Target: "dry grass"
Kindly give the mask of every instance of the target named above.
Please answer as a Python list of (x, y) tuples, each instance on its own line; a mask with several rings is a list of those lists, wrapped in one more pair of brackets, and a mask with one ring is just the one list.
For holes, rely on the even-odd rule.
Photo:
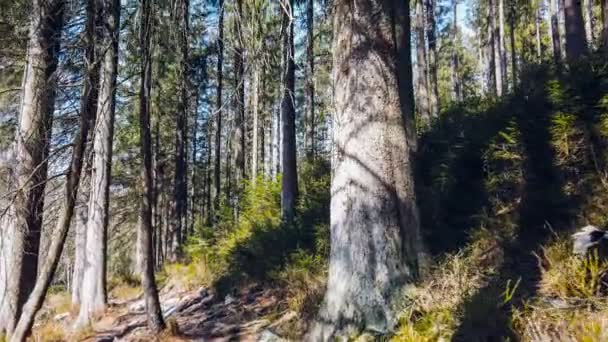
[(486, 285), (489, 278), (501, 264), (503, 259), (502, 250), (490, 234), (483, 231), (476, 235), (477, 240), (464, 250), (447, 256), (440, 262), (432, 268), (429, 274), (418, 285), (409, 287), (404, 290), (405, 302), (408, 308), (404, 310), (399, 329), (392, 340), (402, 342), (450, 340), (459, 322), (459, 309), (465, 301), (475, 294), (478, 290)]
[(142, 293), (141, 287), (137, 285), (133, 285), (122, 283), (114, 286), (110, 292), (110, 296), (115, 299), (122, 300), (128, 300), (136, 298)]
[(63, 325), (60, 324), (53, 321), (49, 321), (43, 325), (35, 329), (32, 334), (32, 338), (34, 342), (59, 342), (68, 341), (68, 333)]

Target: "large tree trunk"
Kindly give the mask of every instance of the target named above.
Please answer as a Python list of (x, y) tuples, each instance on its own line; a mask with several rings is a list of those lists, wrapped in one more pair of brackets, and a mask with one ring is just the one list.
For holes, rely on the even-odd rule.
[(139, 101), (140, 113), (139, 117), (140, 133), (140, 151), (143, 161), (141, 172), (141, 185), (139, 225), (140, 243), (142, 265), (141, 280), (145, 299), (148, 323), (148, 327), (154, 332), (159, 332), (165, 328), (156, 285), (154, 275), (154, 268), (152, 238), (152, 214), (151, 205), (153, 193), (153, 186), (152, 159), (149, 109), (150, 105), (152, 77), (150, 43), (152, 32), (151, 0), (141, 0), (140, 29), (139, 35), (142, 63), (140, 73), (140, 88)]
[(585, 4), (584, 5), (584, 19), (586, 39), (589, 46), (592, 46), (594, 41), (594, 24), (593, 9), (593, 5), (592, 0), (584, 0)]
[(581, 0), (565, 0), (564, 2), (566, 35), (566, 55), (569, 61), (573, 62), (579, 59), (583, 55), (587, 53), (587, 46), (584, 27), (581, 4)]
[(47, 173), (47, 163), (54, 108), (57, 60), (63, 23), (64, 0), (33, 0), (30, 12), (32, 16), (29, 31), (29, 39), (23, 85), (19, 124), (16, 135), (16, 163), (13, 180), (13, 187), (16, 191), (10, 211), (13, 215), (10, 225), (6, 230), (10, 236), (10, 245), (4, 246), (10, 254), (10, 263), (7, 268), (10, 275), (0, 305), (0, 331), (5, 330), (10, 334), (15, 326), (20, 315), (22, 307), (33, 289), (38, 269), (38, 257), (44, 202), (44, 195)]
[(187, 207), (187, 158), (186, 154), (187, 134), (188, 97), (189, 85), (188, 58), (189, 0), (180, 0), (177, 5), (177, 10), (179, 49), (178, 75), (179, 81), (179, 100), (177, 106), (177, 114), (175, 138), (175, 167), (171, 223), (170, 230), (172, 243), (168, 252), (168, 258), (173, 262), (177, 260), (179, 256), (182, 243)]
[(115, 101), (118, 53), (118, 44), (120, 5), (119, 0), (97, 0), (98, 10), (102, 19), (100, 49), (103, 53), (100, 57), (99, 92), (93, 148), (93, 160), (91, 178), (91, 189), (89, 201), (86, 243), (86, 258), (84, 274), (82, 284), (82, 299), (77, 324), (81, 326), (89, 323), (93, 315), (103, 310), (107, 304), (106, 274), (107, 250), (107, 230), (109, 219), (109, 189), (110, 185), (115, 108)]
[(314, 56), (314, 0), (307, 0), (306, 13), (307, 39), (307, 51), (306, 49), (307, 67), (306, 89), (307, 105), (306, 136), (306, 152), (309, 159), (314, 158), (316, 153), (315, 138), (316, 127), (315, 106), (314, 66), (315, 57)]
[(542, 60), (542, 47), (541, 26), (541, 22), (542, 20), (540, 11), (540, 7), (536, 10), (535, 17), (535, 32), (536, 50), (537, 57), (539, 64)]
[(334, 57), (333, 74), (335, 99), (331, 199), (331, 250), (327, 290), (319, 319), (310, 333), (309, 338), (316, 341), (325, 341), (336, 335), (346, 335), (362, 329), (386, 333), (395, 326), (398, 317), (391, 299), (398, 289), (417, 275), (417, 259), (419, 247), (419, 226), (414, 191), (410, 154), (415, 147), (412, 79), (410, 53), (409, 3), (398, 0), (339, 0), (335, 2), (334, 23)]
[(424, 13), (423, 0), (416, 0), (416, 11), (415, 22), (416, 44), (417, 70), (417, 88), (418, 92), (417, 111), (423, 125), (428, 125), (431, 118), (429, 104), (429, 95), (427, 77), (427, 60), (426, 53), (425, 30)]
[(282, 218), (285, 222), (289, 222), (293, 219), (295, 212), (296, 201), (298, 194), (296, 143), (295, 120), (295, 81), (294, 30), (292, 0), (281, 0), (283, 9), (282, 13), (283, 35), (282, 39), (283, 61), (281, 112), (281, 135), (282, 157), (282, 179), (281, 206)]
[(509, 39), (510, 37), (511, 61), (511, 66), (512, 88), (514, 91), (517, 87), (518, 81), (517, 60), (516, 58), (517, 54), (515, 40), (516, 25), (515, 16), (515, 9), (516, 8), (512, 7), (510, 17), (510, 32)]
[(439, 96), (438, 79), (438, 65), (437, 42), (437, 32), (435, 17), (435, 7), (436, 5), (435, 0), (426, 0), (426, 17), (428, 48), (429, 83), (430, 93), (430, 105), (431, 115), (436, 118), (439, 114), (440, 102)]
[[(260, 113), (259, 109), (260, 87), (260, 78), (259, 65), (254, 62), (253, 78), (251, 90), (252, 92), (252, 110), (251, 108), (252, 116), (252, 131), (253, 135), (252, 140), (251, 163), (251, 179), (254, 184), (256, 181), (258, 169), (258, 161), (260, 156), (259, 151), (259, 141), (260, 139), (259, 134), (260, 130), (259, 119)], [(262, 150), (263, 148), (263, 133), (262, 135)]]
[(498, 95), (498, 81), (496, 77), (496, 59), (495, 38), (493, 26), (494, 4), (494, 0), (488, 0), (487, 13), (487, 27), (488, 33), (487, 37), (488, 41), (487, 43), (488, 49), (488, 65), (489, 69), (487, 74), (488, 78), (488, 85), (489, 93), (494, 95)]
[(218, 23), (218, 28), (217, 55), (217, 88), (216, 111), (215, 146), (214, 177), (214, 185), (215, 187), (213, 209), (214, 222), (219, 219), (219, 212), (221, 193), (221, 182), (220, 178), (221, 170), (221, 146), (222, 124), (222, 112), (223, 106), (222, 97), (223, 83), (222, 85), (223, 77), (224, 31), (224, 0), (219, 0), (218, 3), (219, 14)]
[[(57, 269), (73, 216), (75, 204), (78, 197), (78, 192), (89, 131), (94, 119), (94, 112), (104, 105), (98, 102), (98, 93), (103, 95), (103, 88), (98, 90), (97, 85), (98, 79), (94, 43), (94, 35), (97, 7), (103, 5), (95, 3), (95, 0), (87, 1), (86, 56), (87, 61), (80, 107), (80, 127), (73, 144), (73, 152), (65, 183), (65, 193), (62, 207), (43, 266), (37, 278), (32, 292), (23, 307), (23, 311), (10, 338), (10, 342), (20, 342), (25, 341), (33, 325), (36, 314), (43, 304), (49, 287)], [(114, 17), (99, 17), (104, 19), (104, 26), (118, 27), (118, 21), (113, 21)], [(84, 291), (83, 300), (89, 294)], [(101, 78), (103, 83), (103, 74)]]
[(551, 36), (553, 51), (553, 57), (555, 64), (559, 66), (561, 64), (561, 60), (562, 54), (559, 21), (559, 15), (558, 0), (550, 0), (550, 24)]

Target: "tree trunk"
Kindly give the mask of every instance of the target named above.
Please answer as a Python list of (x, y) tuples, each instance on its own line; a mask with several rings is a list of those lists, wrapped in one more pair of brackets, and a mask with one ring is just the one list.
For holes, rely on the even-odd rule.
[(307, 69), (306, 88), (307, 105), (306, 144), (305, 142), (307, 157), (310, 159), (314, 158), (316, 153), (315, 138), (316, 127), (315, 106), (314, 65), (315, 67), (314, 46), (314, 0), (307, 0), (306, 13), (307, 39)]
[(12, 201), (12, 221), (7, 230), (10, 235), (10, 244), (4, 247), (10, 255), (10, 264), (6, 267), (10, 275), (0, 305), (0, 331), (5, 330), (10, 334), (15, 326), (20, 315), (22, 307), (33, 289), (37, 274), (39, 245), (44, 203), (44, 193), (47, 175), (47, 164), (56, 90), (56, 72), (65, 4), (63, 0), (33, 0), (31, 10), (32, 18), (29, 29), (29, 38), (23, 84), (19, 124), (16, 135), (16, 163), (12, 183), (16, 192)]
[(516, 58), (517, 54), (515, 40), (516, 23), (515, 22), (515, 7), (511, 8), (510, 29), (510, 38), (511, 60), (512, 86), (513, 90), (517, 89), (518, 79), (517, 60)]
[(429, 84), (430, 92), (430, 109), (432, 117), (437, 117), (439, 113), (440, 104), (438, 84), (438, 72), (437, 35), (436, 30), (437, 32), (435, 17), (435, 0), (426, 0), (426, 17), (428, 48)]
[(603, 49), (608, 52), (608, 0), (602, 0), (600, 1), (601, 7), (602, 31), (602, 39)]
[(281, 206), (282, 218), (284, 222), (291, 222), (295, 214), (296, 201), (298, 194), (296, 153), (295, 110), (295, 81), (294, 30), (292, 0), (281, 0), (283, 9), (282, 17), (283, 31), (282, 43), (283, 55), (282, 95), (281, 104), (281, 135), (282, 157), (282, 177)]
[(427, 77), (427, 61), (426, 54), (425, 29), (423, 0), (416, 0), (416, 11), (415, 22), (416, 44), (417, 70), (418, 107), (418, 114), (423, 125), (429, 125), (431, 118), (429, 104), (429, 95)]
[(584, 19), (585, 29), (587, 44), (592, 47), (594, 40), (594, 24), (593, 9), (593, 5), (592, 0), (584, 0), (585, 4), (584, 5)]
[(220, 181), (221, 167), (221, 145), (222, 123), (222, 103), (223, 77), (224, 31), (224, 0), (219, 0), (218, 3), (219, 14), (218, 23), (218, 36), (217, 47), (218, 51), (217, 66), (217, 89), (216, 112), (215, 148), (214, 182), (215, 188), (213, 209), (214, 223), (219, 219), (219, 210), (221, 194), (221, 185)]
[(494, 0), (488, 0), (487, 15), (488, 42), (487, 42), (489, 50), (488, 53), (489, 70), (488, 71), (488, 85), (489, 93), (495, 95), (499, 95), (498, 89), (499, 85), (496, 76), (496, 65), (495, 32), (493, 28)]
[(142, 266), (141, 281), (144, 293), (149, 329), (156, 333), (164, 329), (165, 325), (163, 318), (154, 276), (154, 269), (152, 248), (152, 218), (151, 203), (153, 192), (153, 180), (149, 105), (150, 107), (152, 76), (151, 63), (150, 40), (152, 32), (151, 0), (141, 0), (140, 29), (139, 36), (142, 62), (141, 66), (139, 103), (140, 109), (139, 121), (140, 129), (140, 151), (143, 161), (141, 172), (141, 185), (139, 227)]
[[(90, 119), (87, 129), (88, 136), (86, 141), (87, 143), (94, 137), (90, 133), (90, 128), (94, 126), (95, 117), (97, 108), (99, 76), (99, 60), (96, 54), (96, 33), (97, 27), (101, 18), (97, 11), (96, 0), (88, 0), (86, 5), (87, 7), (87, 13), (85, 33), (85, 79), (83, 83), (83, 94), (81, 100), (81, 112)], [(73, 220), (75, 227), (75, 253), (72, 286), (72, 306), (79, 306), (82, 299), (82, 287), (86, 262), (86, 247), (87, 225), (90, 182), (90, 161), (86, 160), (83, 162), (85, 166), (85, 181), (79, 187), (81, 190), (77, 199), (77, 206), (75, 216)]]
[(561, 49), (561, 43), (559, 21), (559, 13), (558, 4), (557, 0), (550, 0), (550, 22), (551, 36), (553, 51), (553, 56), (555, 64), (559, 66), (561, 63), (561, 58), (562, 54)]
[(253, 135), (252, 139), (251, 164), (251, 181), (255, 184), (257, 176), (258, 167), (259, 151), (259, 133), (260, 129), (259, 120), (259, 111), (260, 79), (259, 65), (256, 62), (253, 66), (253, 83), (251, 88), (252, 92), (252, 114), (253, 124), (252, 130)]
[(566, 35), (566, 55), (570, 63), (571, 62), (575, 62), (583, 55), (587, 53), (587, 44), (585, 40), (585, 32), (581, 4), (581, 0), (565, 0), (564, 2)]
[[(98, 102), (97, 78), (96, 74), (97, 70), (94, 54), (94, 34), (93, 30), (98, 6), (93, 0), (88, 0), (87, 5), (87, 26), (86, 41), (87, 47), (86, 52), (87, 62), (80, 108), (80, 128), (74, 140), (72, 157), (66, 178), (62, 209), (58, 219), (44, 264), (40, 272), (30, 295), (23, 307), (23, 311), (10, 338), (11, 342), (24, 342), (31, 331), (37, 311), (41, 308), (52, 280), (55, 274), (72, 220), (75, 205), (77, 198), (89, 130), (93, 121), (95, 110), (105, 105)], [(117, 17), (113, 22), (114, 17), (110, 17), (103, 25), (118, 27)], [(105, 90), (100, 88), (99, 93), (102, 97)], [(101, 79), (103, 83), (104, 76), (102, 74)], [(103, 15), (99, 18), (107, 19)], [(87, 298), (84, 294), (81, 298)], [(82, 293), (88, 295), (87, 291)]]
[(333, 336), (343, 336), (364, 329), (381, 333), (391, 330), (397, 322), (397, 315), (392, 302), (398, 289), (417, 275), (417, 259), (419, 247), (418, 217), (415, 200), (410, 154), (415, 148), (412, 77), (411, 71), (409, 7), (408, 2), (373, 0), (337, 0), (335, 4), (333, 73), (335, 101), (331, 199), (331, 251), (327, 289), (319, 320), (310, 332), (309, 339), (316, 341), (327, 341)]
[(501, 46), (501, 40), (499, 26), (496, 13), (496, 9), (497, 5), (496, 0), (490, 0), (491, 19), (492, 31), (492, 39), (494, 46), (494, 64), (495, 70), (494, 68), (496, 83), (496, 92), (498, 96), (503, 96), (503, 82), (502, 60), (503, 50)]
[(507, 75), (507, 52), (505, 42), (505, 25), (504, 4), (504, 0), (498, 0), (499, 20), (499, 39), (500, 57), (501, 71), (501, 81), (503, 90), (506, 90), (508, 86)]
[(175, 138), (175, 167), (171, 222), (170, 231), (172, 243), (168, 252), (168, 257), (170, 261), (175, 262), (179, 256), (182, 243), (184, 224), (187, 208), (187, 158), (186, 153), (187, 135), (188, 96), (189, 86), (188, 77), (189, 77), (188, 62), (189, 0), (180, 0), (177, 5), (177, 21), (179, 46), (178, 65), (179, 93), (179, 100), (177, 106), (177, 114)]
[(539, 7), (536, 11), (535, 16), (535, 27), (536, 51), (537, 57), (539, 64), (542, 60), (542, 47), (541, 26), (541, 21), (542, 21), (541, 17), (540, 8)]
[(94, 314), (103, 310), (107, 304), (106, 272), (107, 252), (107, 230), (109, 218), (109, 190), (111, 179), (112, 152), (115, 109), (115, 101), (118, 53), (118, 42), (120, 7), (118, 0), (97, 0), (98, 10), (103, 21), (100, 48), (103, 53), (100, 57), (99, 92), (93, 147), (93, 160), (91, 178), (91, 189), (89, 201), (86, 243), (86, 256), (85, 267), (82, 285), (82, 298), (77, 325), (83, 326), (89, 323)]
[(236, 4), (237, 16), (234, 29), (237, 41), (235, 52), (235, 87), (236, 91), (234, 99), (235, 114), (234, 129), (234, 151), (233, 155), (234, 159), (234, 201), (233, 206), (235, 214), (235, 220), (238, 218), (239, 202), (241, 191), (245, 177), (246, 170), (245, 145), (245, 91), (244, 68), (244, 56), (242, 24), (241, 23), (244, 19), (243, 15), (242, 0), (236, 0)]
[(452, 75), (453, 97), (455, 101), (462, 101), (462, 90), (461, 86), (459, 73), (460, 67), (459, 54), (458, 56), (457, 44), (459, 35), (458, 32), (458, 0), (453, 0), (453, 17), (452, 30), (453, 38), (452, 45), (453, 43), (452, 54)]

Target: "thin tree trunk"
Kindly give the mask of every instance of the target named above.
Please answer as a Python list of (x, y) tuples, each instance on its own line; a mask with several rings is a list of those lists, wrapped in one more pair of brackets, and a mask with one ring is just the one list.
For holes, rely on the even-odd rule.
[(493, 56), (494, 60), (496, 87), (496, 92), (498, 96), (503, 96), (503, 84), (502, 59), (503, 51), (501, 45), (501, 40), (499, 26), (497, 18), (496, 11), (497, 3), (494, 1), (501, 1), (499, 0), (490, 0), (491, 19), (492, 31), (492, 39), (494, 47), (494, 51), (495, 55)]
[(140, 0), (141, 9), (140, 28), (139, 36), (142, 62), (141, 69), (139, 102), (140, 110), (139, 120), (140, 130), (140, 150), (143, 161), (141, 172), (141, 179), (142, 193), (140, 197), (140, 213), (139, 218), (140, 222), (139, 229), (142, 257), (142, 265), (141, 281), (144, 293), (149, 328), (156, 333), (164, 329), (165, 325), (163, 318), (154, 276), (154, 268), (152, 256), (152, 247), (151, 202), (153, 191), (152, 157), (151, 146), (150, 121), (149, 109), (151, 96), (152, 73), (151, 65), (150, 38), (152, 34), (152, 29), (151, 0)]
[(561, 48), (561, 42), (559, 20), (559, 15), (558, 0), (550, 0), (550, 21), (551, 35), (553, 51), (553, 56), (555, 64), (558, 66), (561, 64), (562, 53)]
[(283, 33), (282, 41), (283, 57), (282, 93), (281, 106), (281, 121), (282, 173), (281, 208), (283, 222), (291, 222), (295, 214), (296, 201), (298, 194), (297, 174), (295, 124), (295, 81), (294, 30), (292, 0), (282, 0), (283, 14), (282, 13)]
[(517, 54), (515, 40), (516, 29), (515, 14), (515, 7), (511, 8), (510, 29), (510, 40), (511, 58), (511, 62), (512, 84), (513, 90), (517, 89), (518, 80), (517, 59)]
[(505, 23), (504, 4), (504, 0), (498, 0), (499, 20), (499, 44), (500, 52), (501, 76), (501, 81), (503, 89), (505, 92), (508, 86), (507, 75), (507, 52), (505, 42)]
[(592, 47), (594, 40), (594, 24), (593, 9), (593, 5), (592, 0), (584, 0), (584, 13), (585, 29), (587, 44)]
[(307, 39), (307, 48), (306, 55), (307, 61), (306, 95), (307, 99), (306, 142), (305, 141), (307, 157), (310, 159), (314, 158), (316, 153), (315, 138), (316, 125), (315, 108), (315, 97), (314, 74), (315, 67), (314, 46), (314, 0), (307, 0), (306, 13)]
[(565, 0), (564, 2), (566, 35), (566, 55), (569, 62), (574, 62), (587, 53), (587, 48), (581, 4), (581, 0)]
[(499, 94), (498, 89), (498, 81), (496, 77), (497, 73), (495, 72), (496, 68), (495, 37), (495, 32), (493, 28), (494, 0), (489, 0), (488, 3), (487, 13), (488, 45), (489, 51), (488, 55), (489, 66), (488, 75), (489, 81), (488, 81), (490, 94), (497, 95)]
[(326, 341), (335, 336), (348, 336), (362, 329), (386, 333), (397, 324), (397, 313), (393, 305), (394, 296), (405, 283), (415, 278), (418, 272), (417, 259), (419, 246), (418, 217), (415, 201), (411, 163), (408, 157), (414, 149), (415, 136), (413, 126), (413, 97), (410, 50), (409, 2), (372, 0), (336, 0), (334, 9), (334, 57), (333, 72), (335, 103), (333, 126), (334, 131), (331, 197), (331, 250), (327, 288), (319, 319), (308, 336), (313, 341)]
[[(90, 127), (94, 127), (95, 116), (97, 108), (99, 76), (99, 61), (95, 51), (96, 43), (96, 27), (101, 17), (97, 12), (96, 0), (87, 0), (87, 13), (85, 33), (85, 79), (83, 83), (83, 94), (81, 100), (81, 113), (89, 118), (90, 122), (88, 123), (87, 132), (89, 135), (86, 140), (87, 144), (91, 140)], [(72, 302), (72, 306), (80, 306), (82, 298), (82, 288), (86, 264), (86, 244), (88, 211), (89, 191), (91, 183), (90, 161), (84, 161), (85, 169), (85, 182), (80, 182), (86, 184), (80, 186), (81, 190), (77, 202), (76, 214), (74, 219), (75, 229), (75, 256), (73, 273)]]
[(219, 212), (221, 192), (220, 174), (221, 172), (221, 145), (222, 123), (222, 103), (223, 77), (224, 31), (224, 0), (219, 0), (218, 3), (219, 14), (218, 25), (218, 36), (217, 47), (218, 51), (217, 66), (217, 89), (216, 112), (215, 150), (214, 186), (215, 184), (214, 202), (213, 209), (214, 221), (219, 220)]
[(256, 63), (252, 66), (254, 67), (253, 73), (252, 98), (252, 114), (253, 124), (252, 131), (253, 131), (251, 156), (252, 160), (251, 165), (251, 181), (255, 184), (257, 176), (258, 167), (259, 151), (259, 133), (260, 129), (259, 124), (259, 98), (260, 76), (259, 67)]
[(536, 52), (538, 61), (541, 62), (542, 60), (542, 47), (541, 26), (541, 21), (542, 21), (540, 12), (540, 8), (538, 8), (535, 14), (535, 28)]
[(459, 35), (458, 30), (458, 0), (453, 0), (453, 17), (452, 30), (453, 38), (452, 45), (453, 43), (452, 54), (452, 76), (453, 96), (454, 100), (458, 102), (462, 100), (462, 90), (461, 86), (459, 73), (460, 67), (459, 54), (458, 56), (457, 44)]
[(426, 51), (425, 32), (424, 11), (423, 0), (416, 0), (416, 14), (415, 19), (416, 45), (417, 67), (417, 83), (418, 95), (417, 110), (423, 125), (429, 125), (431, 118), (429, 104), (429, 95), (427, 77), (427, 64)]
[(242, 0), (236, 0), (236, 4), (237, 16), (234, 29), (237, 39), (237, 45), (235, 49), (235, 69), (236, 73), (235, 82), (235, 87), (236, 91), (234, 99), (235, 111), (235, 119), (234, 123), (235, 127), (234, 136), (234, 164), (235, 168), (234, 179), (234, 201), (233, 206), (235, 214), (235, 221), (238, 217), (240, 196), (246, 172), (245, 143), (245, 92), (244, 69), (244, 54), (242, 25), (241, 23), (244, 19), (243, 15)]
[(429, 81), (430, 95), (430, 103), (431, 115), (436, 118), (439, 114), (440, 103), (438, 83), (438, 72), (437, 35), (436, 30), (437, 32), (435, 17), (435, 0), (426, 0), (426, 17), (428, 48)]
[(608, 52), (608, 0), (602, 0), (600, 1), (601, 7), (602, 31), (602, 39), (603, 49)]
[(6, 270), (10, 273), (0, 305), (0, 332), (5, 329), (10, 335), (18, 320), (23, 305), (33, 289), (38, 269), (38, 257), (44, 202), (44, 194), (47, 175), (47, 159), (51, 134), (56, 90), (56, 72), (65, 2), (61, 0), (33, 0), (30, 11), (32, 18), (29, 29), (29, 38), (23, 82), (19, 124), (16, 135), (16, 164), (12, 184), (16, 191), (11, 208), (12, 217), (10, 225), (6, 230), (10, 236), (10, 245), (4, 246), (10, 254), (10, 263)]
[(85, 267), (82, 285), (82, 300), (76, 325), (82, 326), (88, 324), (95, 313), (102, 311), (107, 304), (106, 272), (107, 252), (107, 230), (109, 218), (109, 189), (110, 185), (115, 108), (115, 100), (118, 57), (118, 44), (120, 5), (119, 0), (98, 0), (96, 5), (102, 19), (102, 36), (100, 40), (100, 49), (103, 53), (100, 58), (99, 94), (97, 108), (95, 131), (93, 146), (93, 160), (91, 178), (91, 188), (88, 212), (86, 244), (86, 256)]

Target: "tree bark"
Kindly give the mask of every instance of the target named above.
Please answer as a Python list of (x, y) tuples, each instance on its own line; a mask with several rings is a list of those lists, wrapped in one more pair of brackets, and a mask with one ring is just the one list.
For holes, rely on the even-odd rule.
[(179, 48), (178, 63), (179, 93), (179, 99), (177, 109), (175, 140), (175, 167), (171, 223), (170, 230), (172, 243), (168, 252), (168, 257), (170, 261), (175, 262), (179, 257), (185, 226), (185, 221), (187, 209), (187, 157), (186, 153), (188, 104), (189, 98), (188, 94), (189, 90), (188, 43), (189, 21), (189, 0), (180, 0), (177, 5), (177, 20)]
[(107, 230), (109, 219), (109, 189), (111, 181), (112, 152), (114, 124), (116, 83), (118, 58), (118, 44), (120, 5), (119, 0), (97, 0), (98, 10), (102, 19), (101, 29), (100, 50), (104, 52), (100, 56), (99, 92), (93, 148), (93, 160), (91, 178), (91, 188), (88, 212), (86, 244), (86, 256), (85, 267), (82, 285), (82, 300), (76, 325), (82, 326), (89, 323), (94, 314), (104, 310), (107, 303), (106, 273), (107, 265)]
[(541, 26), (541, 21), (542, 21), (541, 17), (540, 8), (538, 8), (535, 13), (535, 29), (536, 51), (537, 57), (539, 64), (542, 60), (542, 47)]
[(235, 189), (233, 206), (235, 214), (235, 221), (238, 217), (240, 196), (246, 172), (245, 143), (245, 91), (244, 68), (244, 50), (242, 26), (243, 16), (242, 0), (236, 0), (236, 4), (237, 16), (234, 29), (237, 41), (235, 52), (235, 89), (236, 91), (234, 99), (235, 117), (234, 146), (234, 187)]
[(488, 87), (490, 94), (499, 95), (498, 91), (499, 87), (498, 81), (496, 75), (496, 56), (495, 31), (493, 26), (494, 6), (494, 0), (488, 0), (487, 15), (488, 42), (487, 42), (489, 50), (488, 56), (489, 58), (488, 82), (489, 86)]
[[(251, 181), (255, 184), (257, 176), (258, 169), (259, 149), (259, 133), (260, 129), (259, 120), (259, 115), (260, 75), (258, 63), (254, 63), (253, 68), (254, 68), (253, 72), (252, 97), (252, 122), (253, 120), (252, 129), (253, 133), (252, 142), (251, 161), (252, 159), (251, 168)], [(261, 145), (263, 146), (263, 142)]]
[(453, 98), (457, 102), (462, 100), (462, 87), (460, 82), (460, 78), (459, 74), (460, 66), (459, 56), (457, 48), (457, 44), (459, 35), (458, 30), (458, 0), (453, 0), (453, 15), (452, 32), (453, 38), (452, 45), (453, 43), (452, 54), (452, 74)]
[(602, 0), (600, 1), (601, 7), (602, 31), (602, 41), (603, 49), (608, 52), (608, 0)]
[(21, 314), (22, 307), (33, 289), (38, 269), (38, 257), (44, 202), (44, 193), (47, 175), (47, 162), (52, 126), (56, 88), (56, 72), (65, 2), (61, 0), (33, 0), (31, 10), (32, 19), (30, 24), (26, 62), (23, 81), (19, 126), (16, 135), (15, 166), (12, 184), (16, 191), (10, 210), (12, 214), (10, 225), (6, 230), (10, 235), (10, 245), (4, 246), (10, 254), (10, 263), (7, 268), (10, 275), (0, 301), (0, 331), (5, 330), (11, 334)]
[(282, 91), (281, 108), (281, 127), (282, 165), (282, 179), (281, 206), (282, 218), (284, 222), (290, 222), (294, 219), (296, 202), (298, 194), (296, 150), (295, 113), (295, 81), (294, 30), (292, 0), (281, 0), (283, 9), (282, 17), (283, 31), (282, 43), (283, 57)]
[(505, 23), (504, 4), (504, 0), (498, 0), (499, 20), (499, 45), (500, 51), (499, 55), (501, 67), (501, 81), (503, 90), (506, 90), (508, 86), (507, 75), (507, 52), (505, 42)]
[(498, 96), (503, 96), (503, 75), (502, 66), (503, 68), (502, 60), (503, 50), (501, 45), (501, 41), (499, 24), (497, 19), (496, 10), (497, 5), (496, 0), (490, 0), (489, 3), (491, 7), (491, 15), (492, 35), (492, 39), (494, 47), (494, 64), (495, 70), (494, 68), (496, 83), (496, 92)]
[(584, 21), (587, 44), (592, 47), (594, 40), (594, 24), (593, 9), (593, 5), (592, 0), (584, 0)]
[(436, 5), (435, 0), (426, 0), (426, 17), (428, 48), (428, 64), (430, 96), (430, 103), (431, 115), (436, 118), (439, 114), (440, 103), (438, 83), (438, 70), (437, 37), (437, 32), (435, 17), (435, 7)]
[(306, 92), (307, 102), (306, 139), (305, 141), (307, 157), (312, 160), (316, 154), (315, 137), (316, 127), (315, 104), (315, 97), (314, 74), (315, 67), (314, 44), (314, 0), (307, 0), (306, 13), (307, 39), (307, 44), (306, 59), (307, 65)]
[(418, 114), (423, 125), (429, 125), (431, 118), (429, 104), (429, 96), (427, 76), (427, 60), (426, 53), (425, 30), (424, 9), (423, 0), (416, 0), (416, 14), (415, 18), (416, 46), (417, 68), (417, 80), (418, 100), (417, 104)]
[(418, 216), (415, 203), (410, 154), (415, 148), (414, 113), (410, 49), (409, 2), (373, 0), (336, 0), (335, 5), (333, 74), (335, 98), (331, 197), (331, 250), (327, 290), (318, 321), (308, 335), (309, 340), (325, 341), (335, 336), (347, 336), (363, 329), (381, 333), (393, 329), (398, 319), (391, 300), (398, 289), (417, 275), (417, 259), (419, 247)]
[(569, 62), (574, 62), (587, 53), (587, 48), (581, 4), (581, 0), (565, 0), (564, 2), (566, 35), (566, 56)]
[(513, 90), (517, 89), (518, 79), (517, 60), (516, 58), (517, 54), (515, 40), (516, 25), (515, 16), (515, 9), (516, 8), (512, 7), (510, 13), (510, 35), (511, 62), (512, 86)]
[[(31, 294), (23, 306), (23, 311), (10, 338), (11, 342), (24, 342), (31, 331), (37, 311), (41, 308), (52, 280), (55, 274), (72, 220), (75, 205), (77, 198), (89, 130), (94, 119), (94, 112), (105, 104), (95, 103), (98, 99), (97, 78), (96, 74), (98, 70), (95, 59), (94, 36), (93, 29), (95, 25), (97, 6), (94, 0), (88, 0), (87, 5), (87, 26), (86, 41), (87, 47), (85, 55), (87, 59), (84, 83), (80, 106), (80, 127), (73, 144), (73, 152), (66, 178), (64, 202), (58, 219), (44, 264), (37, 278)], [(110, 23), (113, 19), (109, 19), (104, 24)], [(103, 89), (98, 92), (103, 95)]]
[(217, 64), (217, 88), (216, 111), (215, 151), (214, 176), (214, 183), (215, 187), (213, 211), (214, 223), (219, 219), (219, 212), (221, 193), (221, 182), (220, 178), (221, 170), (221, 146), (222, 124), (222, 112), (223, 106), (222, 101), (223, 79), (224, 37), (224, 0), (219, 0), (218, 3), (219, 14), (218, 23), (218, 36), (217, 47), (218, 51)]
[(561, 47), (561, 37), (559, 23), (559, 15), (558, 0), (550, 0), (550, 23), (551, 35), (553, 51), (553, 57), (555, 64), (559, 66), (561, 63), (561, 58), (562, 54)]
[(153, 186), (152, 159), (149, 109), (151, 96), (152, 73), (151, 64), (150, 40), (152, 33), (151, 0), (140, 0), (141, 12), (139, 36), (142, 62), (140, 73), (139, 115), (140, 135), (140, 150), (143, 161), (141, 172), (141, 186), (139, 224), (140, 244), (142, 265), (141, 281), (144, 293), (147, 314), (148, 326), (155, 333), (159, 332), (165, 328), (156, 285), (154, 275), (154, 268), (152, 238), (152, 219), (151, 202), (153, 194)]

